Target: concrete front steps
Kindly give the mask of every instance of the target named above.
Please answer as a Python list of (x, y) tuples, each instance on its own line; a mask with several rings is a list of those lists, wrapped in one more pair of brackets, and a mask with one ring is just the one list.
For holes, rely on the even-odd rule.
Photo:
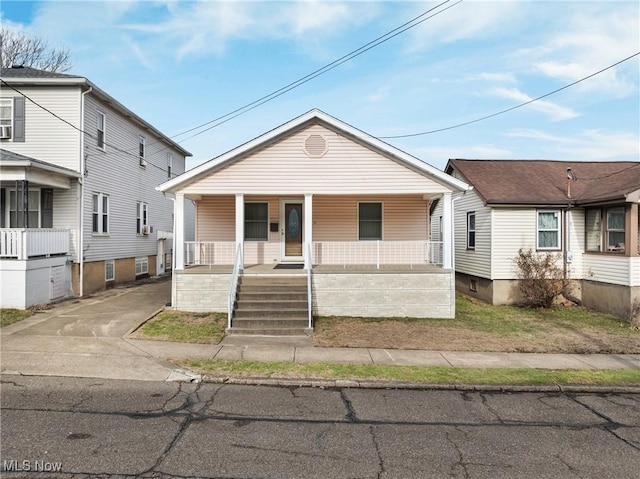
[(231, 324), (231, 328), (227, 330), (227, 334), (265, 335), (308, 335), (312, 332), (308, 329), (308, 310), (307, 279), (305, 275), (294, 275), (290, 276), (278, 275), (261, 275), (257, 276), (243, 276), (239, 279), (238, 292)]

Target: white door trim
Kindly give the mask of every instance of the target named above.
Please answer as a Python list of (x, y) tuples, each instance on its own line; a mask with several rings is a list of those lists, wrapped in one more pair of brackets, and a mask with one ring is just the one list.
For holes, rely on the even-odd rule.
[[(286, 256), (285, 243), (285, 231), (287, 224), (285, 214), (285, 204), (298, 204), (302, 205), (301, 214), (304, 215), (304, 204), (304, 198), (280, 198), (280, 205), (280, 262), (300, 262), (304, 261), (304, 256)], [(300, 227), (302, 231), (302, 238), (301, 240), (304, 248), (305, 237), (304, 224), (304, 216), (302, 216), (300, 223)]]

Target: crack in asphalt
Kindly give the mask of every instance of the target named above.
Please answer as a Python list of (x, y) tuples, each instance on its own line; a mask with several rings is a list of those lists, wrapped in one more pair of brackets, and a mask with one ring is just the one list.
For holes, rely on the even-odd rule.
[[(449, 431), (445, 431), (445, 436), (447, 440), (453, 447), (458, 457), (456, 462), (451, 464), (450, 472), (449, 476), (453, 477), (456, 470), (456, 466), (460, 466), (463, 470), (464, 478), (467, 479), (470, 477), (468, 472), (467, 465), (464, 461), (462, 452), (458, 444), (453, 440)], [(462, 432), (458, 427), (454, 428), (457, 432)]]
[(626, 425), (619, 423), (606, 415), (598, 411), (593, 407), (581, 401), (576, 397), (572, 395), (566, 395), (575, 402), (590, 411), (597, 416), (605, 420), (606, 424), (602, 425), (600, 428), (608, 432), (616, 438), (631, 447), (639, 451), (640, 451), (640, 445), (637, 444), (621, 436), (617, 433), (617, 429), (631, 427)]
[(488, 403), (487, 396), (485, 393), (480, 393), (479, 395), (481, 399), (482, 404), (490, 413), (494, 415), (497, 420), (502, 424), (506, 423), (505, 422), (501, 417), (499, 413)]
[(582, 479), (582, 475), (579, 473), (577, 469), (567, 462), (558, 454), (557, 454), (553, 456), (567, 468), (569, 472), (576, 476), (578, 479)]
[(384, 460), (383, 460), (378, 441), (374, 431), (374, 426), (369, 424), (369, 430), (378, 460), (378, 467), (379, 469), (376, 478), (381, 479), (383, 474), (386, 472), (385, 467)]
[(340, 397), (346, 409), (346, 413), (345, 418), (347, 422), (353, 423), (360, 422), (357, 417), (356, 412), (351, 401), (347, 396), (345, 389), (340, 389)]

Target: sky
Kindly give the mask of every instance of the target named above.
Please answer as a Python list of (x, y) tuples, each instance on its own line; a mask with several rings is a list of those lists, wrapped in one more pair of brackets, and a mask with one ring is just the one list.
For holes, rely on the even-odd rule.
[[(480, 121), (475, 120), (500, 112), (561, 88), (640, 52), (640, 4), (636, 1), (501, 1), (451, 0), (437, 8), (442, 1), (178, 1), (1, 1), (0, 16), (3, 26), (45, 38), (51, 46), (69, 48), (73, 68), (66, 72), (87, 78), (192, 153), (186, 168), (191, 168), (240, 145), (312, 109), (317, 108), (442, 170), (450, 158), (640, 161), (640, 56), (526, 106)], [(436, 6), (435, 15), (330, 70), (225, 123), (180, 134), (236, 110), (297, 81), (403, 25)]]

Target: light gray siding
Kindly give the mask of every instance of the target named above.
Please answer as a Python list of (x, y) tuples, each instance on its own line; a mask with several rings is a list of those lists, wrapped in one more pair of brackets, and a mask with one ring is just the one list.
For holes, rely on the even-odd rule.
[[(491, 256), (492, 252), (491, 233), (492, 229), (491, 216), (491, 209), (485, 206), (480, 198), (473, 190), (464, 194), (457, 195), (454, 204), (455, 257), (455, 271), (485, 278), (491, 278)], [(470, 212), (475, 213), (475, 249), (467, 249), (467, 217)]]
[[(80, 120), (81, 98), (80, 88), (76, 86), (36, 87), (21, 86), (19, 90), (40, 105), (41, 107), (30, 101), (25, 101), (25, 138), (23, 142), (8, 140), (0, 140), (0, 147), (24, 155), (74, 170), (79, 171)], [(3, 88), (0, 97), (5, 98), (12, 98), (19, 94), (8, 88)], [(56, 118), (50, 112), (54, 113), (61, 118)], [(62, 120), (68, 121), (70, 125)]]
[[(89, 94), (85, 106), (84, 130), (89, 134), (85, 137), (85, 168), (86, 172), (84, 194), (84, 248), (87, 261), (154, 255), (157, 253), (157, 241), (158, 231), (173, 232), (172, 215), (174, 202), (154, 188), (167, 180), (167, 157), (170, 152), (173, 156), (172, 172), (176, 175), (184, 173), (185, 157), (154, 135)], [(92, 196), (95, 192), (109, 195), (109, 232), (105, 235), (92, 233)], [(139, 235), (136, 228), (137, 202), (145, 202), (148, 206), (148, 224), (154, 231), (147, 235)], [(104, 150), (99, 148), (96, 139), (98, 110), (106, 116), (105, 139), (106, 145)], [(146, 143), (145, 166), (140, 165), (138, 152), (140, 135), (144, 137)]]

